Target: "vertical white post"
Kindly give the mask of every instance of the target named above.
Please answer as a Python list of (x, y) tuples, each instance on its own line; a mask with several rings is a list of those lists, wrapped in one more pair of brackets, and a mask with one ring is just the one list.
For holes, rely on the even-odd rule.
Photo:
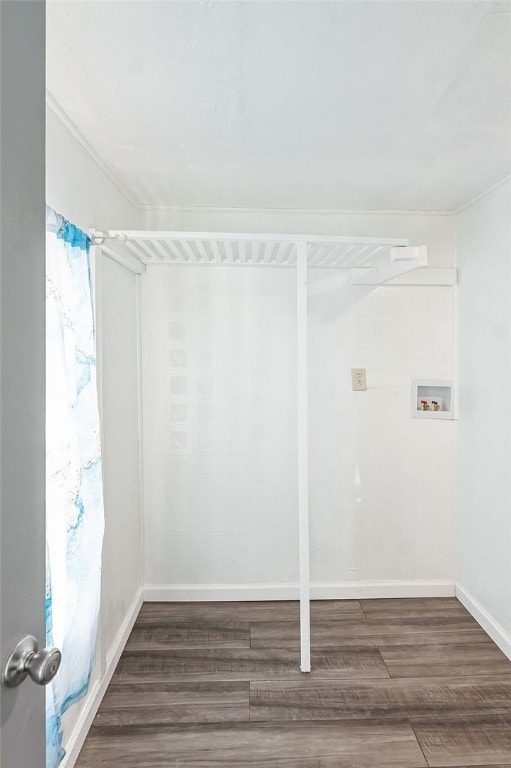
[[(90, 261), (92, 280), (93, 306), (94, 312), (95, 334), (96, 368), (96, 380), (100, 429), (100, 443), (102, 455), (104, 456), (104, 423), (103, 419), (104, 411), (103, 385), (104, 377), (103, 354), (103, 315), (102, 311), (103, 297), (103, 260), (106, 258), (103, 253), (101, 247), (92, 245), (90, 249)], [(96, 644), (96, 669), (102, 680), (106, 673), (107, 667), (107, 657), (106, 638), (102, 628), (108, 624), (106, 617), (106, 600), (100, 600), (99, 626)], [(104, 568), (101, 575), (102, 581), (102, 594), (104, 594), (103, 585), (104, 587)], [(102, 466), (104, 474), (104, 461)]]
[(308, 407), (307, 403), (308, 385), (307, 354), (307, 242), (298, 242), (297, 247), (297, 383), (298, 427), (298, 497), (299, 519), (299, 560), (300, 582), (300, 618), (301, 672), (311, 672), (310, 653), (310, 604), (309, 559), (308, 460)]
[(145, 520), (144, 507), (145, 503), (144, 468), (144, 440), (143, 417), (144, 404), (143, 397), (143, 378), (142, 374), (143, 370), (142, 333), (142, 295), (141, 274), (135, 274), (137, 337), (137, 344), (136, 348), (137, 360), (138, 408), (138, 461), (139, 485), (139, 584), (146, 584), (146, 571), (145, 564), (146, 560), (145, 539)]

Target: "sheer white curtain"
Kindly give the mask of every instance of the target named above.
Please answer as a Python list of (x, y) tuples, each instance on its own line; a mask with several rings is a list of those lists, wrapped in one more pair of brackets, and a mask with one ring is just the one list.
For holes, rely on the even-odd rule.
[(46, 368), (46, 413), (47, 599), (47, 644), (62, 649), (62, 663), (57, 677), (47, 689), (47, 768), (55, 768), (63, 758), (61, 716), (87, 692), (95, 654), (100, 597), (101, 557), (104, 526), (101, 450), (97, 391), (93, 294), (89, 256), (90, 241), (87, 234), (63, 219), (57, 231), (47, 231), (46, 294)]

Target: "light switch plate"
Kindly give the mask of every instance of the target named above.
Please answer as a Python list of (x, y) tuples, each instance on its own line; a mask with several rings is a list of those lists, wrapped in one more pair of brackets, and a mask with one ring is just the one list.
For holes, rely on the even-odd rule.
[(363, 391), (367, 390), (366, 369), (364, 368), (355, 368), (351, 370), (352, 386), (352, 391)]

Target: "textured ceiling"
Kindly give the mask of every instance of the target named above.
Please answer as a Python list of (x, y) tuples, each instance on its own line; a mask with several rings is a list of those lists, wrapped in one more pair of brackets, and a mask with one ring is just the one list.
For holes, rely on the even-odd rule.
[(511, 173), (511, 2), (473, 2), (462, 0), (347, 1), (255, 2), (96, 0), (48, 1), (47, 74), (49, 91), (134, 200), (141, 205), (332, 209), (452, 210)]

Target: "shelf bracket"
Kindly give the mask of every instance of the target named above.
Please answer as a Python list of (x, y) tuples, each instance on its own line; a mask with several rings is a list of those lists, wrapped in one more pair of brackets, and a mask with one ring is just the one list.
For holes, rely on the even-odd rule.
[(427, 246), (398, 246), (390, 249), (390, 261), (380, 266), (364, 268), (354, 268), (351, 270), (352, 284), (357, 285), (378, 285), (384, 283), (410, 271), (427, 266)]

